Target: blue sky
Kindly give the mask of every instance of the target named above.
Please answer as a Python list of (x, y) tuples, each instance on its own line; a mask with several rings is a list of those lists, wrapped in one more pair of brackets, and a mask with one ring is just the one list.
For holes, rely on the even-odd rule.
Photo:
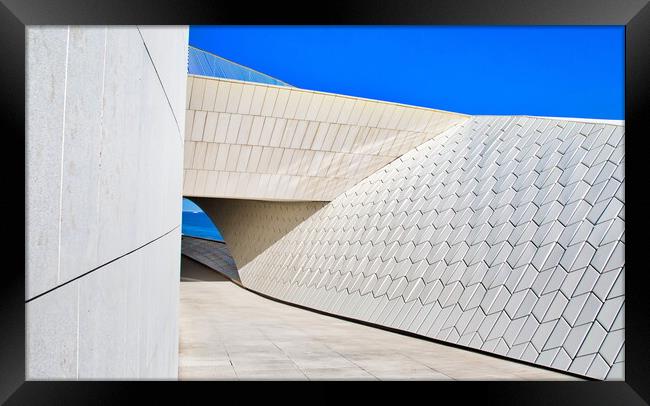
[[(369, 26), (363, 27), (191, 26), (189, 44), (195, 46), (277, 78), (298, 87), (472, 114), (519, 114), (547, 116), (613, 119), (624, 120), (624, 28), (608, 26), (544, 27), (438, 27), (416, 26), (389, 27)], [(184, 233), (201, 232), (204, 238), (222, 239), (208, 218), (194, 216), (191, 224), (184, 225)], [(199, 207), (184, 198), (183, 211), (199, 211)]]
[(202, 210), (200, 207), (190, 200), (184, 197), (183, 202), (183, 211), (190, 212), (201, 212)]
[(191, 26), (189, 43), (302, 88), (370, 98), (472, 114), (513, 114), (612, 119), (624, 119), (624, 28), (603, 26), (587, 27), (454, 27), (407, 26), (395, 27), (369, 26), (328, 27), (239, 26)]
[(221, 241), (223, 241), (223, 237), (215, 226), (211, 219), (202, 211), (202, 209), (189, 199), (185, 198), (183, 200), (183, 211), (181, 231), (183, 235), (187, 235), (210, 239)]

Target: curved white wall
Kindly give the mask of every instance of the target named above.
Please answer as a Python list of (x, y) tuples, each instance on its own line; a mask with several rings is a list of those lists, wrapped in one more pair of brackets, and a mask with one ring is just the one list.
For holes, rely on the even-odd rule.
[(177, 374), (177, 318), (179, 271), (183, 144), (188, 27), (33, 27), (27, 28), (26, 247), (27, 378), (175, 378)]
[(184, 165), (184, 196), (270, 200), (329, 201), (364, 178), (414, 147), (467, 119), (466, 115), (380, 101), (279, 86), (189, 75), (187, 93), (186, 139)]
[(421, 145), (354, 186), (303, 222), (239, 271), (242, 282), (247, 287), (290, 302), (471, 347), (599, 379), (622, 379), (624, 367), (624, 130), (622, 126), (528, 117), (477, 117)]

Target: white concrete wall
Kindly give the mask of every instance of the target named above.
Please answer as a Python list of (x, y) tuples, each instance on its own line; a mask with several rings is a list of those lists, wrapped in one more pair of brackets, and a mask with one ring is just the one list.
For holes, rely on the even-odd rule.
[(27, 32), (26, 245), (27, 379), (56, 378), (175, 378), (177, 374), (177, 329), (176, 322), (179, 269), (183, 145), (188, 28), (182, 27), (28, 27)]
[(557, 369), (600, 379), (623, 379), (624, 363), (625, 182), (623, 126), (529, 117), (478, 117), (415, 148), (342, 194), (238, 271), (244, 286), (290, 302)]

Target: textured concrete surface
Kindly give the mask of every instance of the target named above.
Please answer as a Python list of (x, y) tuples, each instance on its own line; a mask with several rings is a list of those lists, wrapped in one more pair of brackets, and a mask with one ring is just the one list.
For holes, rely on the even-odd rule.
[[(26, 209), (27, 283), (26, 300), (138, 248), (180, 224), (181, 197), (182, 135), (167, 97), (167, 90), (162, 84), (137, 27), (64, 27), (50, 28), (30, 27), (27, 31), (27, 164), (26, 182), (28, 202)], [(177, 65), (176, 86), (185, 86), (185, 58), (165, 62)], [(187, 28), (166, 30), (183, 40), (187, 35)], [(152, 35), (149, 42), (166, 40)], [(175, 106), (182, 111), (185, 97)], [(186, 52), (186, 43), (175, 53)]]
[(189, 196), (269, 200), (329, 201), (364, 178), (409, 150), (454, 125), (466, 121), (467, 115), (368, 99), (272, 85), (189, 75), (187, 84), (184, 195)]
[(208, 198), (191, 198), (211, 219), (221, 233), (238, 268), (241, 268), (274, 243), (323, 207), (326, 202), (282, 202)]
[[(60, 225), (59, 218), (61, 209), (59, 196), (61, 191), (61, 153), (63, 138), (63, 119), (68, 37), (68, 29), (45, 27), (26, 30), (26, 67), (27, 71), (26, 86), (26, 166), (25, 170), (26, 200), (26, 280), (26, 297), (43, 292), (56, 285), (58, 280), (59, 242)], [(37, 113), (39, 119), (33, 119)], [(30, 254), (35, 251), (39, 254)]]
[(227, 281), (219, 282), (181, 282), (179, 379), (184, 380), (439, 380), (572, 380), (577, 378), (547, 370), (414, 338), (342, 320), (275, 302), (252, 293)]
[(27, 377), (31, 379), (73, 379), (77, 378), (78, 318), (78, 305), (79, 285), (73, 282), (27, 304), (25, 316), (26, 326), (26, 349), (25, 353)]
[(26, 145), (26, 321), (27, 379), (72, 379), (177, 378), (177, 326), (182, 178), (183, 140), (188, 27), (140, 28), (133, 26), (107, 27), (45, 27), (31, 26), (27, 28)]
[(27, 380), (90, 379), (176, 379), (178, 368), (178, 318), (180, 247), (179, 241), (180, 233), (178, 229), (136, 251), (27, 303), (26, 308), (26, 358)]
[(417, 147), (345, 192), (238, 271), (245, 286), (286, 301), (463, 345), (599, 379), (623, 379), (624, 355), (625, 178), (624, 163), (624, 126), (599, 123), (522, 117), (478, 117)]

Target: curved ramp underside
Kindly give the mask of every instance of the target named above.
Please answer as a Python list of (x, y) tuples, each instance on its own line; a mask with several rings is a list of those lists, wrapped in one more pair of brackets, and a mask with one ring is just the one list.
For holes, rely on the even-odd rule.
[(236, 264), (237, 268), (241, 268), (297, 226), (322, 208), (327, 203), (323, 202), (280, 202), (205, 198), (192, 198), (212, 220), (221, 233)]
[(183, 236), (181, 243), (181, 254), (212, 269), (234, 281), (240, 282), (240, 279), (235, 262), (230, 253), (228, 246), (223, 242), (210, 240), (188, 236)]
[(624, 127), (614, 125), (524, 117), (485, 117), (474, 117), (458, 129), (452, 129), (410, 151), (340, 195), (239, 270), (243, 284), (249, 288), (294, 303), (562, 370), (600, 379), (622, 379), (624, 358)]

